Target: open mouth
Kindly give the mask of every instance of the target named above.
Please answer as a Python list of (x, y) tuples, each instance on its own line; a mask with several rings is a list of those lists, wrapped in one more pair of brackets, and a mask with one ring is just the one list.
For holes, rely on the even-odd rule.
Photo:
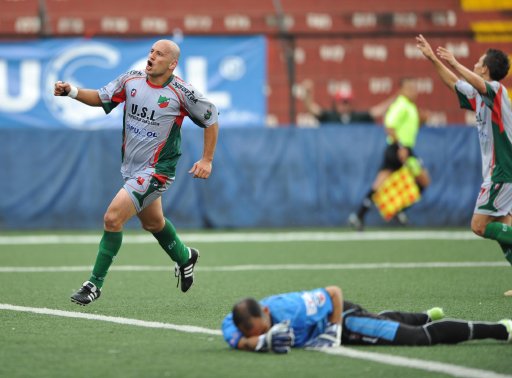
[(147, 62), (147, 66), (150, 67), (152, 67), (153, 63), (149, 60)]

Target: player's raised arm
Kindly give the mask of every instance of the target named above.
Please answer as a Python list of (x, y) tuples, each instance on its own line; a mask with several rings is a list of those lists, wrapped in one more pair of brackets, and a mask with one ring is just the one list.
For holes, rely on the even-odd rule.
[(486, 94), (487, 90), (484, 79), (464, 66), (455, 59), (454, 55), (450, 51), (443, 47), (438, 47), (436, 51), (438, 56), (443, 59), (456, 71), (472, 86), (481, 94)]
[(441, 79), (451, 90), (455, 92), (455, 83), (457, 82), (458, 78), (451, 70), (447, 68), (435, 54), (427, 40), (420, 33), (416, 38), (417, 47), (423, 54), (434, 66), (437, 72)]
[(92, 106), (101, 106), (102, 104), (101, 100), (97, 91), (96, 90), (88, 89), (78, 88), (66, 82), (59, 81), (55, 83), (54, 90), (54, 96), (67, 96), (77, 100), (87, 105)]

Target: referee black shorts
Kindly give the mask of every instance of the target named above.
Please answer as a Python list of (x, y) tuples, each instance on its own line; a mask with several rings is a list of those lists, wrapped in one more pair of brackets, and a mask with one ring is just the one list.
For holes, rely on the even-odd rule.
[[(395, 171), (401, 168), (403, 164), (399, 159), (398, 154), (399, 146), (396, 142), (392, 144), (387, 146), (385, 151), (383, 161), (379, 170), (388, 170)], [(409, 156), (416, 156), (411, 148), (405, 146), (409, 152)]]

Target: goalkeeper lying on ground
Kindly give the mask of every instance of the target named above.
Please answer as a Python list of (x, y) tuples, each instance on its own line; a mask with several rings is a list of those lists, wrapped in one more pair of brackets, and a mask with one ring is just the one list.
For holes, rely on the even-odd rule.
[(222, 325), (223, 336), (231, 347), (250, 351), (284, 353), (289, 352), (291, 347), (317, 348), (332, 347), (342, 344), (349, 345), (416, 345), (453, 344), (474, 339), (484, 339), (488, 338), (512, 342), (512, 320), (506, 319), (496, 323), (453, 320), (441, 320), (444, 316), (442, 309), (435, 307), (423, 313), (414, 313), (385, 311), (378, 314), (370, 313), (358, 305), (347, 301), (343, 301), (341, 289), (335, 285), (308, 291), (285, 293), (264, 298), (259, 302), (251, 298), (244, 299), (233, 306), (233, 311), (224, 318)]

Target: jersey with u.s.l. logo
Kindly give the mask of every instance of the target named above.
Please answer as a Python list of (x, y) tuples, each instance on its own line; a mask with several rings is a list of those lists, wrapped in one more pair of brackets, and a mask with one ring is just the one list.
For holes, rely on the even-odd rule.
[(121, 173), (126, 177), (130, 177), (134, 174), (149, 168), (154, 168), (154, 174), (169, 178), (174, 178), (176, 166), (181, 153), (181, 126), (186, 115), (200, 127), (206, 128), (216, 123), (218, 115), (216, 107), (195, 88), (173, 74), (162, 86), (157, 86), (149, 82), (145, 73), (141, 71), (130, 71), (121, 75), (98, 91), (104, 110), (108, 114), (119, 104), (124, 102), (122, 157)]

